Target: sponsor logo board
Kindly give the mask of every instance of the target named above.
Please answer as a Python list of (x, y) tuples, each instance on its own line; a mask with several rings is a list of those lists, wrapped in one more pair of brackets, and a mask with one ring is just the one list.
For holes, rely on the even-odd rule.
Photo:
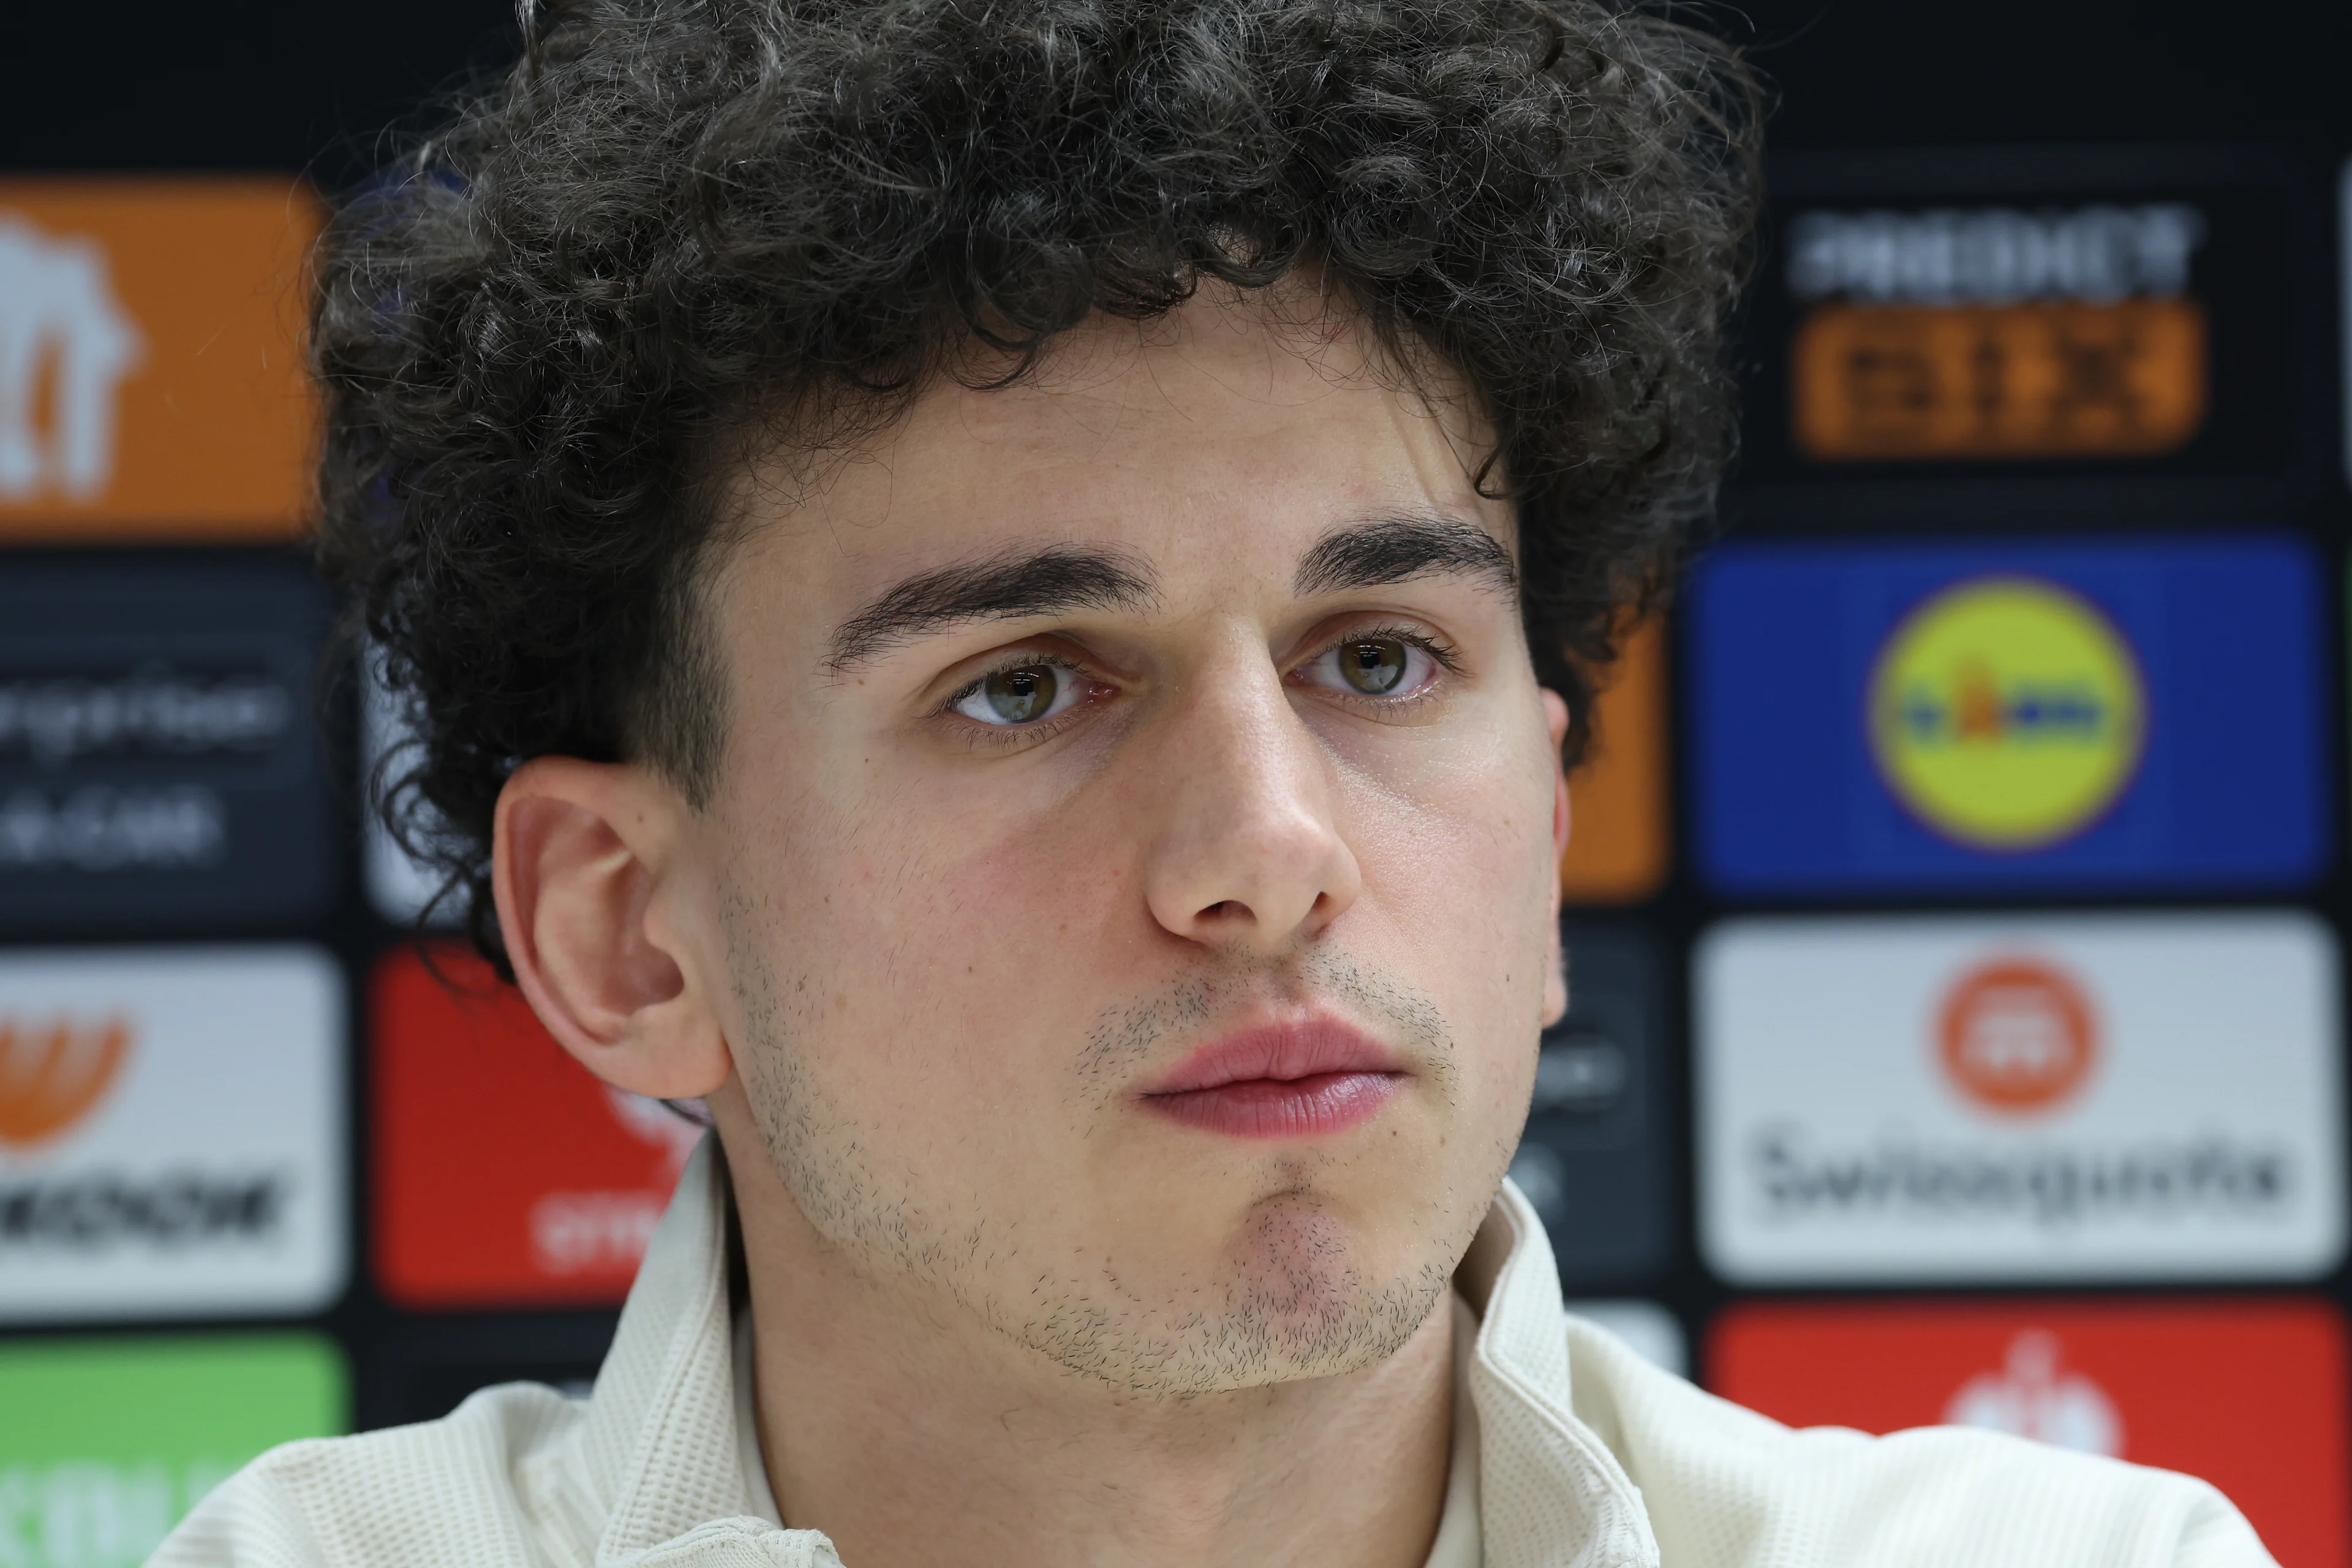
[(1716, 552), (1694, 584), (1691, 633), (1698, 858), (1719, 889), (1746, 895), (2052, 886), (2219, 889), (2291, 885), (2316, 876), (2327, 863), (2315, 574), (2307, 547), (2285, 536), (2255, 535), (1990, 546), (1871, 543), (1742, 544)]
[(604, 1309), (413, 1317), (376, 1342), (367, 1359), (360, 1405), (362, 1425), (372, 1426), (438, 1419), (481, 1388), (516, 1382), (542, 1384), (571, 1398), (586, 1396), (610, 1348), (619, 1313)]
[(2231, 482), (2284, 476), (2315, 431), (2300, 391), (2311, 371), (2292, 325), (2308, 304), (2287, 258), (2302, 186), (2293, 171), (2226, 150), (2113, 146), (2014, 153), (1943, 150), (1784, 154), (1775, 160), (1763, 271), (1751, 305), (1751, 335), (1760, 351), (1745, 391), (1743, 475), (1751, 487), (1794, 486), (1787, 497), (1751, 496), (1762, 516), (1864, 521), (1838, 484), (1905, 488), (1927, 512), (1965, 522), (1969, 500), (1927, 490), (1956, 481), (2094, 477), (2174, 516), (2231, 503)]
[(1664, 1126), (1665, 1097), (1657, 1083), (1661, 985), (1654, 951), (1640, 930), (1610, 922), (1570, 919), (1560, 928), (1570, 976), (1570, 1012), (1543, 1034), (1529, 1117), (1509, 1173), (1542, 1216), (1564, 1281), (1570, 1289), (1608, 1288), (1647, 1278), (1666, 1266), (1672, 1247), (1671, 1159)]
[(569, 1058), (540, 1025), (517, 990), (499, 983), (477, 958), (449, 945), (392, 950), (379, 963), (372, 985), (374, 1268), (383, 1292), (403, 1305), (597, 1304), (622, 1300), (700, 1129), (666, 1105), (608, 1089)]
[(1814, 461), (2146, 456), (2175, 451), (2198, 434), (2209, 406), (2205, 311), (2189, 294), (2193, 261), (2209, 231), (2204, 215), (2190, 204), (2160, 202), (2121, 205), (2104, 203), (2030, 211), (2001, 205), (1905, 211), (1807, 208), (1790, 217), (1784, 279), (1805, 311), (1791, 338), (1790, 361), (1794, 445)]
[(278, 179), (182, 178), (0, 182), (0, 535), (31, 539), (290, 537), (305, 517), (314, 405), (300, 344), (304, 258), (319, 230), (321, 211), (309, 187)]
[(324, 900), (331, 883), (333, 810), (316, 734), (313, 676), (329, 612), (314, 573), (295, 559), (89, 556), (35, 556), (14, 563), (0, 587), (0, 923), (118, 930), (193, 920), (257, 921), (305, 915)]
[(331, 1341), (308, 1333), (110, 1339), (45, 1339), (0, 1345), (0, 1561), (16, 1568), (138, 1568), (175, 1522), (220, 1481), (269, 1447), (300, 1438), (333, 1435), (347, 1429), (347, 1379), (341, 1353)]
[(1688, 1376), (1689, 1362), (1686, 1341), (1680, 1320), (1657, 1302), (1638, 1299), (1570, 1299), (1563, 1304), (1570, 1314), (1586, 1319), (1615, 1336), (1643, 1359), (1678, 1376)]
[(323, 1306), (340, 1293), (346, 1268), (341, 983), (331, 959), (309, 948), (247, 947), (164, 950), (16, 950), (0, 955), (0, 1321), (304, 1312)]
[(1843, 1426), (1880, 1433), (1940, 1423), (1975, 1426), (2199, 1476), (2217, 1485), (2246, 1514), (2277, 1561), (2301, 1568), (2343, 1568), (2352, 1556), (2352, 1522), (2341, 1478), (2347, 1465), (2345, 1323), (2334, 1305), (2315, 1300), (2067, 1300), (1735, 1305), (1715, 1321), (1707, 1336), (1706, 1381), (1712, 1391), (1796, 1426)]
[(1669, 867), (1670, 808), (1665, 740), (1666, 681), (1664, 639), (1660, 621), (1653, 619), (1633, 629), (1595, 703), (1592, 739), (1584, 764), (1570, 776), (1572, 837), (1560, 866), (1563, 897), (1573, 905), (1627, 904), (1648, 898), (1662, 886)]
[(1734, 921), (1706, 934), (1694, 960), (1702, 1246), (1712, 1268), (1741, 1284), (2310, 1277), (2327, 1271), (2342, 1255), (2344, 1219), (2336, 957), (2327, 928), (2298, 913)]

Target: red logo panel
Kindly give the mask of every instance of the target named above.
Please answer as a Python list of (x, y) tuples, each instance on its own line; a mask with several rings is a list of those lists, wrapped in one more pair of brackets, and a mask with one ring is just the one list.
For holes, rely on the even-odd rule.
[(436, 949), (429, 966), (412, 947), (386, 953), (371, 985), (374, 1272), (385, 1295), (407, 1307), (604, 1304), (624, 1297), (698, 1130), (661, 1104), (608, 1089), (561, 1050), (514, 988), (499, 983), (480, 960), (453, 948)]
[(1985, 1426), (2201, 1477), (2226, 1493), (2244, 1512), (2284, 1568), (2344, 1568), (2352, 1559), (2352, 1521), (2347, 1521), (2347, 1355), (2344, 1319), (2325, 1301), (2294, 1300), (2256, 1301), (2016, 1302), (1736, 1306), (1717, 1319), (1708, 1339), (1708, 1385), (1720, 1394), (1793, 1426), (1838, 1425), (1881, 1432), (1944, 1422)]

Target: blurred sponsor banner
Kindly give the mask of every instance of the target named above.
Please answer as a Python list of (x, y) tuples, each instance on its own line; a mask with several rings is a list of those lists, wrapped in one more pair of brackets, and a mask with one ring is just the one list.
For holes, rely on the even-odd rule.
[(2342, 405), (2346, 425), (2342, 433), (2342, 455), (2347, 479), (2352, 480), (2352, 160), (2347, 160), (2338, 174), (2338, 199), (2339, 320), (2343, 339), (2341, 357)]
[(1592, 743), (1585, 765), (1570, 775), (1571, 837), (1560, 867), (1563, 896), (1573, 904), (1610, 904), (1637, 901), (1654, 895), (1664, 880), (1669, 863), (1670, 785), (1666, 752), (1664, 637), (1655, 616), (1633, 630), (1595, 704)]
[(308, 185), (279, 177), (0, 181), (0, 537), (245, 539), (290, 536), (307, 516), (314, 410), (301, 348), (303, 269), (322, 214)]
[(1940, 517), (1953, 500), (1933, 486), (2088, 480), (2166, 510), (2174, 498), (2191, 508), (2247, 482), (2286, 474), (2307, 445), (2310, 359), (2287, 325), (2306, 281), (2287, 243), (2304, 191), (2292, 174), (2227, 151), (2124, 148), (1790, 155), (1775, 160), (1764, 276), (1752, 305), (1762, 361), (1751, 383), (1743, 478), (1765, 486), (1764, 512), (1781, 501), (1834, 522), (1858, 504), (1901, 490)]
[(1620, 1285), (1657, 1274), (1671, 1260), (1674, 1223), (1668, 1176), (1673, 1165), (1664, 1124), (1667, 1097), (1656, 1080), (1662, 1053), (1660, 979), (1654, 951), (1637, 927), (1570, 919), (1561, 924), (1570, 980), (1570, 1011), (1542, 1037), (1531, 1111), (1509, 1173), (1543, 1218), (1564, 1280), (1570, 1289)]
[(1732, 1306), (1713, 1323), (1707, 1339), (1706, 1378), (1711, 1390), (1790, 1425), (1851, 1426), (1879, 1433), (1939, 1423), (1979, 1426), (2198, 1476), (2213, 1483), (2242, 1509), (2284, 1568), (2344, 1568), (2352, 1555), (2352, 1521), (2347, 1521), (2345, 1323), (2335, 1306), (2317, 1300), (1985, 1301)]
[(457, 1316), (407, 1321), (378, 1342), (364, 1369), (360, 1407), (362, 1423), (369, 1427), (435, 1419), (446, 1415), (479, 1389), (513, 1382), (541, 1383), (572, 1398), (588, 1394), (613, 1339), (618, 1314), (610, 1310), (590, 1310)]
[(310, 947), (16, 950), (0, 955), (0, 1321), (303, 1313), (323, 1308), (341, 1291), (346, 1263), (341, 984), (331, 959)]
[(1588, 1320), (1617, 1337), (1643, 1359), (1678, 1376), (1688, 1376), (1689, 1360), (1685, 1337), (1681, 1323), (1671, 1311), (1655, 1302), (1638, 1299), (1606, 1299), (1582, 1300), (1570, 1298), (1564, 1304), (1568, 1312)]
[(624, 1297), (699, 1129), (661, 1103), (608, 1089), (561, 1050), (514, 988), (499, 983), (479, 960), (452, 944), (392, 950), (380, 961), (372, 985), (374, 1268), (383, 1293), (405, 1307), (612, 1302)]
[(0, 1563), (14, 1568), (137, 1568), (189, 1508), (247, 1461), (280, 1442), (341, 1433), (348, 1420), (347, 1380), (340, 1351), (323, 1336), (291, 1334), (33, 1340), (0, 1348)]
[(2336, 957), (2328, 928), (2299, 913), (1738, 921), (1715, 928), (1694, 959), (1701, 1241), (1709, 1266), (1738, 1283), (2315, 1277), (2334, 1268), (2344, 1249), (2344, 1192)]
[(2301, 885), (2325, 870), (2332, 838), (2325, 805), (2316, 579), (2308, 548), (2290, 536), (2258, 534), (1987, 546), (1911, 543), (1745, 545), (1720, 550), (1703, 567), (1689, 599), (1696, 838), (1706, 879), (1727, 894), (1811, 894), (2032, 887), (2227, 889)]
[(272, 553), (139, 555), (20, 555), (0, 579), (0, 925), (124, 930), (166, 922), (280, 920), (311, 913), (330, 892), (334, 813), (319, 746), (313, 679), (329, 611), (315, 574), (302, 561)]

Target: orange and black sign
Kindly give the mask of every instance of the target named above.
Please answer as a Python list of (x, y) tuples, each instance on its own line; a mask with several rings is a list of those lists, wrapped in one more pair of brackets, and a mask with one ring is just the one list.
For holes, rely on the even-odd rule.
[(1856, 163), (1790, 163), (1777, 179), (1749, 330), (1746, 479), (1811, 484), (2096, 477), (2107, 486), (2194, 479), (2225, 482), (2284, 473), (2311, 444), (2305, 384), (2314, 373), (2287, 331), (2298, 282), (2288, 264), (2295, 189), (2226, 160), (2168, 153), (2136, 161), (2127, 153), (1885, 157)]
[(316, 407), (303, 360), (304, 270), (323, 215), (309, 186), (283, 177), (163, 178), (0, 181), (0, 539), (90, 542), (155, 540), (209, 542), (287, 538), (307, 521)]

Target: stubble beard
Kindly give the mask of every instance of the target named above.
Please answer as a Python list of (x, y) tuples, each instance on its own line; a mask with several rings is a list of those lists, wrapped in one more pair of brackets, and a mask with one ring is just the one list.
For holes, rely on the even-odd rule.
[[(737, 1058), (767, 1154), (782, 1184), (812, 1228), (861, 1275), (894, 1292), (941, 1297), (995, 1333), (1066, 1371), (1135, 1399), (1178, 1399), (1361, 1371), (1396, 1353), (1436, 1309), (1509, 1157), (1507, 1142), (1492, 1151), (1493, 1178), (1467, 1206), (1467, 1225), (1441, 1223), (1466, 1207), (1443, 1193), (1423, 1206), (1428, 1231), (1411, 1239), (1420, 1260), (1384, 1279), (1366, 1278), (1343, 1225), (1314, 1194), (1304, 1166), (1296, 1187), (1256, 1204), (1237, 1257), (1189, 1303), (1139, 1300), (1108, 1276), (1091, 1279), (1023, 1255), (1018, 1215), (950, 1221), (925, 1203), (915, 1173), (895, 1169), (830, 1093), (801, 1048), (823, 988), (784, 980), (769, 962), (757, 906), (732, 889), (722, 903), (732, 984), (748, 1037)], [(1453, 1047), (1433, 1005), (1398, 986), (1328, 960), (1312, 965), (1317, 984), (1412, 1033), (1432, 1084), (1451, 1100), (1456, 1075)], [(1142, 1006), (1115, 1011), (1089, 1036), (1080, 1079), (1117, 1093), (1118, 1058), (1135, 1055), (1204, 1005), (1211, 981), (1199, 979)]]

